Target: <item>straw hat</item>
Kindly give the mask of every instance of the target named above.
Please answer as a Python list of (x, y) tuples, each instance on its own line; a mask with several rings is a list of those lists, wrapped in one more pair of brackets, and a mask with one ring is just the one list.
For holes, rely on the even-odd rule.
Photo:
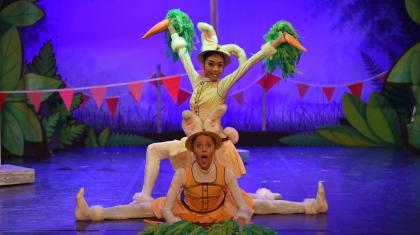
[(214, 29), (212, 26), (206, 23), (200, 22), (197, 26), (201, 32), (202, 43), (201, 52), (198, 56), (198, 60), (202, 63), (204, 63), (204, 56), (205, 54), (215, 52), (220, 54), (224, 57), (225, 65), (227, 65), (231, 63), (231, 54), (220, 45), (218, 43), (218, 38)]

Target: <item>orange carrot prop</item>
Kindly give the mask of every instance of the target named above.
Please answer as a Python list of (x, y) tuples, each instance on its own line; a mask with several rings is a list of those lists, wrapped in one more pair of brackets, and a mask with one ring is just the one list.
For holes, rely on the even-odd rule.
[(288, 33), (286, 31), (285, 35), (285, 38), (287, 43), (302, 51), (307, 51), (307, 49), (301, 45), (301, 43), (294, 37)]
[(168, 29), (170, 20), (169, 19), (165, 19), (156, 24), (145, 33), (142, 37), (142, 39), (145, 39), (153, 35), (163, 32)]

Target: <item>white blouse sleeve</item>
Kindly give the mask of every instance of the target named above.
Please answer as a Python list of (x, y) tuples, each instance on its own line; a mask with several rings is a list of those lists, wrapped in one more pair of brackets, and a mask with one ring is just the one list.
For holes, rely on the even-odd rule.
[(251, 218), (250, 209), (246, 203), (243, 197), (241, 190), (238, 185), (236, 178), (231, 170), (226, 168), (225, 175), (225, 180), (228, 187), (233, 197), (235, 202), (237, 205), (239, 209), (236, 215), (235, 214), (235, 219), (242, 217), (246, 220), (247, 224), (249, 223)]
[(161, 211), (164, 218), (169, 224), (172, 224), (181, 220), (180, 218), (174, 215), (172, 211), (172, 207), (182, 188), (185, 183), (185, 170), (186, 169), (182, 168), (177, 170), (172, 180), (172, 182), (168, 191), (165, 204)]
[(260, 51), (259, 51), (247, 60), (239, 65), (238, 69), (237, 69), (219, 82), (219, 90), (220, 94), (225, 98), (230, 88), (253, 66), (260, 61), (267, 57), (269, 57), (276, 53), (276, 49), (271, 45), (271, 42), (268, 42), (262, 46)]

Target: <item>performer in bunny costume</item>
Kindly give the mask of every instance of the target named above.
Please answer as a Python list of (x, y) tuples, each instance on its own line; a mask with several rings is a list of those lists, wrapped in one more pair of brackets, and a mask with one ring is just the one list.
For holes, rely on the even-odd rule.
[(115, 219), (142, 218), (152, 217), (163, 218), (170, 224), (183, 220), (189, 221), (194, 223), (211, 224), (233, 219), (243, 226), (249, 223), (253, 214), (284, 214), (301, 213), (310, 214), (325, 213), (328, 207), (322, 182), (318, 182), (318, 192), (315, 199), (306, 199), (302, 202), (294, 202), (282, 200), (272, 200), (261, 197), (253, 199), (239, 187), (233, 171), (214, 161), (215, 151), (221, 146), (223, 141), (219, 134), (224, 134), (219, 120), (226, 111), (226, 105), (220, 105), (203, 121), (196, 115), (190, 111), (183, 111), (183, 129), (189, 135), (184, 144), (188, 151), (193, 153), (194, 161), (183, 168), (177, 169), (166, 197), (159, 198), (153, 201), (141, 202), (134, 202), (128, 205), (122, 205), (109, 208), (98, 206), (89, 207), (84, 197), (84, 191), (82, 187), (77, 195), (77, 204), (75, 214), (77, 220), (92, 220)]
[[(254, 65), (263, 59), (276, 53), (276, 48), (283, 43), (288, 43), (292, 36), (285, 32), (280, 34), (278, 38), (263, 45), (261, 50), (248, 59), (247, 58), (243, 49), (238, 46), (233, 44), (223, 45), (219, 45), (217, 36), (212, 26), (205, 23), (198, 23), (198, 27), (201, 32), (202, 44), (202, 52), (197, 56), (204, 68), (204, 76), (202, 77), (194, 68), (189, 55), (186, 49), (186, 43), (184, 39), (179, 36), (173, 27), (169, 26), (169, 30), (171, 33), (173, 51), (177, 52), (183, 64), (193, 88), (193, 92), (190, 101), (190, 108), (201, 120), (205, 120), (211, 111), (215, 109), (218, 105), (224, 104), (228, 93), (231, 87)], [(141, 193), (136, 193), (133, 198), (138, 201), (143, 201), (152, 200), (151, 196), (153, 187), (157, 179), (161, 160), (169, 158), (174, 169), (177, 169), (191, 163), (192, 159), (191, 153), (185, 148), (186, 137), (185, 139), (156, 143), (154, 143), (148, 146), (146, 156), (146, 163), (143, 187)], [(230, 169), (237, 178), (246, 173), (243, 163), (234, 145), (238, 140), (239, 137), (237, 131), (233, 128), (227, 126), (221, 134), (223, 142), (220, 148), (216, 151), (215, 158), (216, 162)], [(231, 55), (235, 56), (239, 61), (239, 67), (232, 73), (221, 79), (219, 79), (224, 69), (231, 61)], [(293, 46), (304, 50), (303, 46), (292, 43)]]

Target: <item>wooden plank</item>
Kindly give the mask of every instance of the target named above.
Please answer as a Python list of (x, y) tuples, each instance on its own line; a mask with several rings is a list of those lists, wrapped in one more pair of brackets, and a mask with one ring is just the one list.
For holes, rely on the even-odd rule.
[(12, 165), (6, 164), (2, 164), (4, 165), (0, 165), (0, 186), (10, 185), (21, 184), (30, 183), (34, 183), (35, 179), (35, 170), (30, 168), (28, 168)]

